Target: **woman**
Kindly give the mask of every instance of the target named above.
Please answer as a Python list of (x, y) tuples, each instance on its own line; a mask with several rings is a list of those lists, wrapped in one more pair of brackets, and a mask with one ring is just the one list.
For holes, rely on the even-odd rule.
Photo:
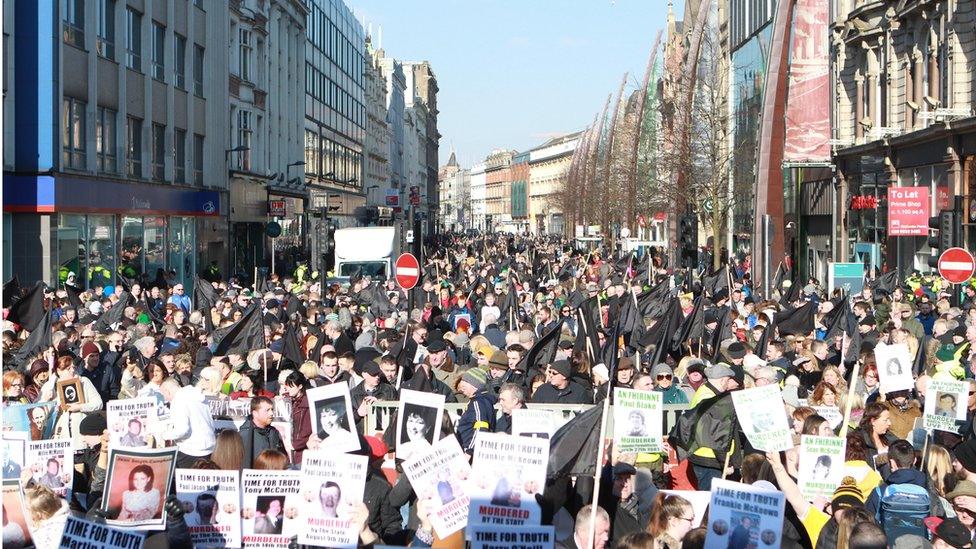
[(824, 437), (831, 437), (836, 435), (831, 428), (829, 423), (824, 417), (814, 414), (807, 417), (803, 424), (802, 434)]
[(789, 371), (789, 375), (796, 376), (799, 381), (799, 393), (801, 398), (810, 394), (821, 380), (822, 374), (815, 358), (810, 354), (805, 354), (799, 356), (793, 360), (792, 367)]
[(545, 375), (540, 373), (532, 377), (530, 384), (531, 396), (534, 396), (539, 387), (545, 384), (546, 380)]
[(289, 467), (288, 457), (283, 453), (276, 450), (268, 449), (261, 452), (254, 460), (253, 468), (259, 470), (287, 470)]
[(925, 461), (930, 487), (938, 496), (944, 512), (947, 517), (955, 516), (951, 505), (945, 496), (955, 488), (956, 478), (953, 473), (952, 460), (948, 451), (944, 447), (931, 443), (928, 447), (928, 455)]
[(233, 471), (239, 471), (242, 469), (244, 449), (243, 442), (240, 433), (233, 429), (223, 429), (217, 435), (214, 450), (210, 459), (222, 470)]
[(3, 394), (2, 400), (6, 404), (25, 404), (29, 403), (29, 399), (24, 394), (25, 379), (22, 373), (11, 370), (4, 372), (2, 380)]
[[(824, 380), (816, 385), (813, 392), (808, 401), (810, 406), (823, 406), (836, 407), (838, 402), (838, 392), (834, 385)], [(827, 372), (825, 369), (825, 379)]]
[(828, 365), (822, 369), (821, 381), (830, 384), (835, 389), (835, 393), (844, 393), (848, 392), (848, 387), (838, 367), (832, 365)]
[(56, 393), (57, 382), (70, 379), (78, 379), (81, 383), (84, 399), (84, 403), (60, 404), (60, 408), (64, 413), (60, 414), (56, 423), (53, 438), (60, 439), (66, 439), (74, 436), (78, 433), (81, 422), (89, 414), (101, 410), (103, 406), (103, 401), (98, 391), (87, 377), (77, 375), (73, 361), (69, 355), (57, 359), (55, 371), (41, 388), (40, 395), (40, 401), (58, 400)]
[(848, 432), (845, 457), (844, 476), (851, 476), (862, 494), (869, 494), (882, 482), (882, 477), (868, 462), (868, 456), (864, 438), (859, 432), (853, 430)]
[(145, 377), (145, 373), (139, 363), (138, 359), (129, 354), (124, 354), (124, 365), (121, 377), (119, 399), (134, 398), (138, 397), (140, 392), (146, 386)]
[(879, 379), (876, 365), (872, 361), (865, 365), (862, 371), (862, 375), (859, 377), (855, 386), (855, 392), (863, 396), (867, 399), (872, 396), (877, 395), (879, 388)]
[(647, 530), (655, 539), (655, 547), (663, 549), (681, 549), (682, 541), (685, 536), (693, 527), (697, 526), (694, 511), (689, 501), (677, 495), (669, 495), (659, 491), (654, 500)]
[(303, 452), (308, 446), (308, 441), (312, 434), (312, 426), (308, 400), (306, 391), (309, 387), (308, 380), (301, 372), (293, 371), (285, 380), (283, 385), (286, 396), (290, 399), (292, 408), (292, 433), (293, 463), (301, 465)]
[(888, 445), (898, 439), (895, 435), (889, 432), (891, 425), (890, 413), (883, 404), (875, 402), (866, 406), (858, 429), (865, 444), (867, 462), (885, 477), (889, 472), (886, 457)]
[(864, 509), (852, 508), (847, 508), (840, 512), (837, 520), (837, 538), (836, 549), (848, 549), (850, 540), (854, 527), (863, 522), (874, 522), (874, 519)]
[(144, 521), (154, 519), (159, 512), (162, 502), (160, 492), (157, 488), (153, 487), (154, 475), (152, 468), (144, 463), (133, 468), (129, 475), (129, 490), (123, 492), (122, 507), (117, 518), (123, 521)]
[(799, 436), (803, 434), (805, 420), (809, 417), (815, 415), (816, 411), (809, 407), (803, 406), (805, 407), (799, 407), (794, 410), (791, 415), (793, 421), (792, 425), (796, 436), (796, 444), (799, 444)]
[(24, 389), (25, 396), (32, 402), (37, 402), (40, 394), (40, 389), (50, 377), (50, 369), (47, 362), (42, 359), (32, 361), (26, 381), (26, 385)]

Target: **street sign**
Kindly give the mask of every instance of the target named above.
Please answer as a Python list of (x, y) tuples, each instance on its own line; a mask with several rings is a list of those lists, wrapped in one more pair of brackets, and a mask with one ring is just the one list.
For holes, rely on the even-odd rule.
[(286, 217), (287, 213), (286, 202), (285, 200), (268, 200), (268, 216), (273, 217)]
[(865, 271), (864, 263), (844, 263), (836, 262), (830, 264), (831, 268), (828, 274), (828, 291), (831, 292), (836, 288), (842, 288), (849, 294), (857, 294), (862, 291)]
[(403, 253), (397, 259), (395, 265), (395, 278), (397, 283), (402, 289), (407, 290), (413, 289), (419, 281), (420, 275), (420, 267), (417, 259), (412, 253)]
[(386, 206), (393, 207), (399, 207), (399, 189), (386, 189), (385, 200)]
[(959, 284), (966, 282), (972, 277), (976, 268), (976, 263), (972, 254), (963, 248), (953, 247), (944, 251), (939, 258), (938, 263), (939, 274), (950, 283)]

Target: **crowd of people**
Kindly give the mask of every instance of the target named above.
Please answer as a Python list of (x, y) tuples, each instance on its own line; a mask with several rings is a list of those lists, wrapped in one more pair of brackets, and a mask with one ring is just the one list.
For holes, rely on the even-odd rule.
[[(348, 422), (358, 454), (370, 457), (364, 497), (354, 508), (362, 545), (463, 546), (464, 532), (440, 540), (431, 525), (430, 502), (413, 490), (396, 457), (397, 446), (418, 437), (454, 437), (470, 459), (479, 432), (512, 433), (512, 413), (529, 405), (611, 405), (617, 388), (661, 393), (663, 405), (679, 412), (660, 452), (627, 454), (612, 448), (572, 459), (589, 460), (598, 474), (551, 475), (538, 498), (544, 524), (556, 524), (557, 548), (703, 548), (708, 524), (681, 491), (709, 491), (717, 478), (781, 491), (787, 500), (780, 547), (971, 547), (976, 531), (976, 292), (970, 287), (956, 300), (950, 286), (882, 275), (851, 294), (778, 270), (772, 289), (760, 289), (750, 278), (747, 260), (696, 273), (669, 268), (661, 249), (627, 254), (578, 249), (564, 240), (495, 235), (447, 235), (429, 250), (418, 287), (404, 292), (394, 282), (353, 275), (346, 285), (274, 275), (265, 280), (195, 278), (192, 285), (116, 275), (117, 284), (89, 288), (4, 285), (3, 398), (5, 409), (18, 405), (57, 401), (56, 418), (28, 416), (28, 439), (73, 440), (75, 453), (69, 500), (30, 470), (17, 471), (4, 459), (4, 479), (21, 477), (25, 515), (37, 526), (63, 523), (69, 515), (103, 519), (108, 449), (113, 446), (177, 447), (177, 468), (207, 470), (292, 470)], [(780, 453), (753, 448), (733, 405), (733, 392), (770, 385), (781, 386), (784, 411), (795, 432), (795, 447)], [(398, 441), (394, 426), (369, 433), (375, 403), (396, 401), (403, 389), (437, 394), (465, 406), (462, 415), (434, 434), (422, 413), (405, 417), (404, 439)], [(844, 439), (843, 477), (831, 498), (804, 498), (799, 487), (799, 443), (803, 434)], [(168, 527), (146, 541), (172, 547), (191, 547), (188, 523), (194, 520), (173, 494), (150, 493), (152, 471), (133, 471), (121, 513), (136, 517), (162, 507)], [(110, 402), (152, 396), (167, 410), (166, 432), (146, 434), (138, 421), (128, 423), (118, 442), (111, 442), (106, 410)], [(953, 416), (957, 395), (925, 395), (930, 380), (965, 380), (969, 388), (965, 417), (946, 430), (920, 430), (926, 397), (939, 399), (938, 409)], [(904, 344), (910, 352), (914, 388), (883, 392), (876, 346)], [(308, 391), (333, 384), (348, 384), (353, 421), (334, 408), (310, 406)], [(728, 548), (758, 547), (758, 527), (745, 517), (729, 529)], [(234, 428), (220, 428), (214, 401), (245, 402), (246, 415)], [(274, 531), (281, 508), (259, 510), (262, 531)], [(4, 519), (4, 547), (17, 545), (17, 531)], [(36, 547), (56, 547), (60, 538), (34, 535)], [(322, 489), (332, 503), (339, 498), (337, 486)], [(550, 462), (567, 460), (554, 442)], [(289, 430), (276, 429), (284, 405)]]

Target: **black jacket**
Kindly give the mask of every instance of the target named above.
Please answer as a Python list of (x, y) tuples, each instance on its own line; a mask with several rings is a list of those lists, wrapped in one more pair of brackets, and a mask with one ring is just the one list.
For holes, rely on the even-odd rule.
[(609, 540), (618, 541), (629, 533), (645, 531), (649, 520), (649, 514), (642, 513), (638, 508), (636, 495), (632, 495), (628, 500), (622, 501), (611, 492), (614, 482), (614, 477), (611, 465), (604, 468), (601, 484), (601, 488), (599, 500), (600, 507), (607, 511), (610, 517), (610, 523)]
[(393, 507), (390, 503), (390, 496), (391, 486), (380, 471), (370, 469), (367, 475), (364, 492), (364, 502), (369, 512), (367, 523), (371, 530), (375, 533), (386, 543), (394, 543), (401, 530), (401, 523), (402, 519), (398, 508)]
[(493, 346), (499, 349), (503, 349), (506, 348), (505, 334), (498, 326), (496, 322), (487, 326), (483, 334)]
[(570, 381), (566, 388), (562, 390), (557, 389), (548, 382), (539, 387), (532, 399), (532, 403), (561, 404), (593, 404), (593, 399), (592, 394), (580, 385), (574, 382)]
[(274, 427), (270, 426), (263, 428), (257, 428), (253, 423), (251, 418), (248, 418), (241, 426), (239, 430), (243, 443), (244, 448), (242, 464), (244, 468), (251, 468), (257, 456), (264, 450), (277, 450), (287, 455), (287, 453), (279, 432)]
[(80, 369), (80, 375), (89, 379), (97, 390), (104, 403), (117, 398), (121, 388), (121, 374), (115, 366), (109, 364), (104, 361), (100, 361), (99, 365), (93, 370), (88, 370), (83, 364)]
[(363, 418), (356, 413), (356, 411), (367, 396), (372, 396), (381, 401), (392, 401), (397, 400), (397, 390), (391, 385), (382, 381), (374, 390), (369, 391), (364, 387), (364, 383), (362, 381), (350, 391), (351, 406), (357, 423), (361, 422)]

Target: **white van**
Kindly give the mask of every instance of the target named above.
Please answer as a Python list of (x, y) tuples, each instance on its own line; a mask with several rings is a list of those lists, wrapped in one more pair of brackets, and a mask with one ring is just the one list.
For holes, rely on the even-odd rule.
[(378, 226), (374, 227), (359, 227), (339, 229), (335, 231), (335, 274), (328, 281), (347, 284), (351, 275), (361, 269), (363, 276), (368, 276), (375, 280), (386, 280), (392, 276), (394, 262), (399, 254), (399, 244), (397, 240), (396, 228), (391, 226)]

